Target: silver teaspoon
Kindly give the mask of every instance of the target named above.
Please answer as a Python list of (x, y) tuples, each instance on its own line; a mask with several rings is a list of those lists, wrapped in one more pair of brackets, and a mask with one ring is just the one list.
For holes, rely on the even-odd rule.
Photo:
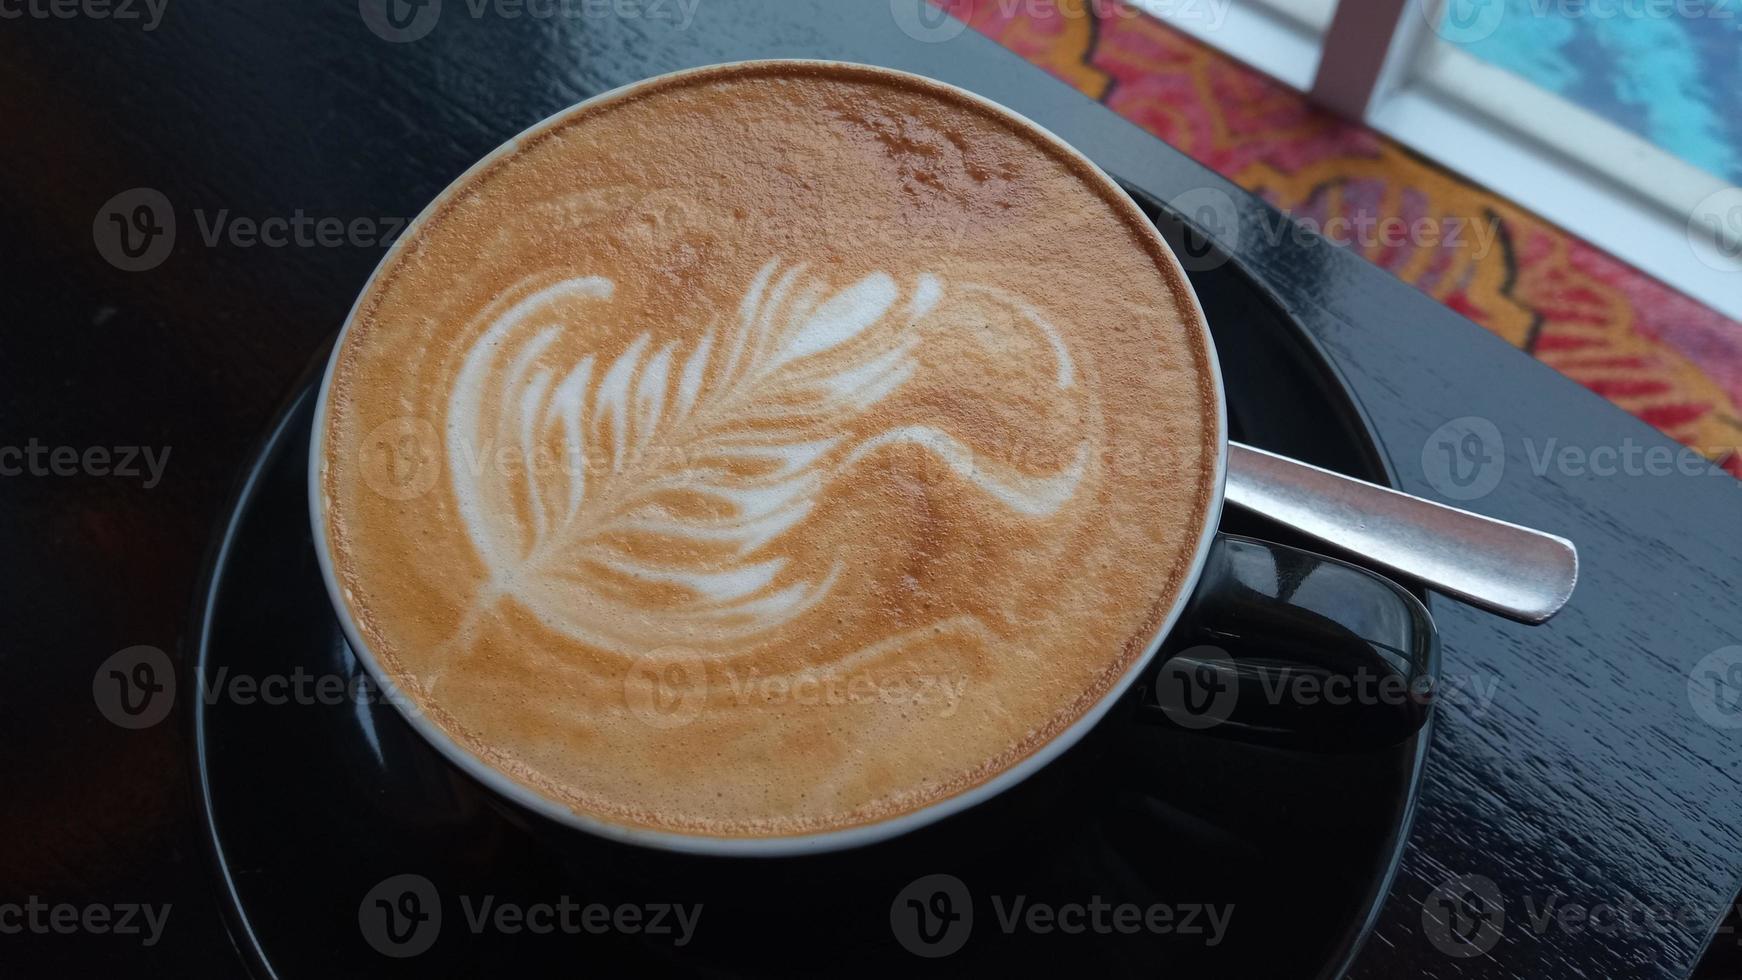
[(1353, 554), (1370, 563), (1477, 607), (1523, 623), (1540, 624), (1556, 614), (1570, 600), (1578, 575), (1579, 561), (1575, 545), (1565, 538), (1484, 516), (1362, 481), (1239, 443), (1230, 442), (1226, 501)]

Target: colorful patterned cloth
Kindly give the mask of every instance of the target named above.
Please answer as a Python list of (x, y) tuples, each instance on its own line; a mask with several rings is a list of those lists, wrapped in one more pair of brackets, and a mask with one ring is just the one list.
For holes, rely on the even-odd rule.
[(1742, 326), (1508, 201), (1431, 164), (1371, 130), (1315, 108), (1301, 94), (1133, 9), (1080, 0), (1028, 4), (994, 0), (931, 0), (977, 29), (1286, 212), (1326, 228), (1334, 216), (1370, 223), (1388, 216), (1470, 226), (1477, 232), (1453, 243), (1395, 244), (1374, 235), (1347, 235), (1345, 245), (1606, 398), (1742, 475)]

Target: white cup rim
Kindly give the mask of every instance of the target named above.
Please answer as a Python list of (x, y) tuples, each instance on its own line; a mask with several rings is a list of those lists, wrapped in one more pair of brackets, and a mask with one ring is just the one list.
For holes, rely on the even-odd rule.
[[(462, 745), (423, 712), (407, 706), (403, 697), (387, 698), (411, 726), (450, 762), (500, 796), (558, 824), (610, 840), (674, 852), (708, 856), (787, 857), (846, 850), (891, 839), (969, 809), (996, 796), (1039, 771), (1086, 735), (1144, 672), (1179, 619), (1199, 583), (1218, 528), (1224, 496), (1228, 453), (1228, 430), (1224, 387), (1217, 354), (1202, 307), (1176, 255), (1131, 201), (1139, 226), (1154, 236), (1190, 302), (1205, 348), (1214, 394), (1218, 438), (1210, 501), (1185, 580), (1144, 651), (1090, 709), (1028, 756), (971, 788), (888, 819), (846, 828), (788, 836), (718, 837), (630, 826), (581, 813), (498, 770)], [(441, 204), (482, 170), (516, 150), (521, 141), (561, 122), (572, 114), (684, 76), (759, 67), (812, 66), (868, 71), (944, 89), (1034, 130), (1126, 199), (1115, 181), (1078, 150), (1040, 124), (1007, 107), (947, 82), (885, 67), (819, 59), (756, 59), (684, 69), (639, 80), (570, 105), (530, 126), (485, 156), (443, 189), (394, 242), (363, 286), (335, 341), (319, 385), (312, 426), (307, 476), (310, 518), (318, 564), (333, 607), (351, 649), (381, 689), (393, 692), (397, 687), (359, 631), (339, 582), (327, 532), (321, 474), (331, 384), (339, 357), (362, 302), (379, 277)]]

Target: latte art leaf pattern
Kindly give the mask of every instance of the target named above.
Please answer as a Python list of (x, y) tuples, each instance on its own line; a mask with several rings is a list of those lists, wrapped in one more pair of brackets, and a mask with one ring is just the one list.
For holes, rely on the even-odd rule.
[[(615, 356), (595, 353), (565, 364), (558, 340), (589, 325), (573, 321), (577, 309), (608, 317), (615, 284), (599, 277), (572, 278), (541, 288), (498, 313), (467, 354), (451, 392), (445, 435), (453, 494), (467, 533), (490, 575), (475, 610), (505, 599), (520, 603), (551, 628), (593, 646), (637, 658), (674, 651), (723, 651), (798, 617), (827, 595), (843, 568), (793, 569), (766, 548), (810, 517), (829, 481), (885, 445), (915, 444), (1019, 515), (1052, 514), (1073, 495), (1087, 465), (1087, 443), (1060, 472), (1032, 475), (987, 459), (939, 428), (919, 425), (893, 427), (868, 438), (850, 434), (852, 424), (907, 383), (947, 286), (927, 273), (905, 286), (881, 271), (837, 290), (798, 267), (771, 262), (760, 270), (728, 325), (717, 322), (688, 347), (643, 332)], [(1058, 388), (1070, 388), (1074, 372), (1063, 342), (1035, 309), (1011, 298), (995, 305), (1040, 337), (1057, 359)], [(492, 457), (514, 460), (513, 466), (479, 465)], [(962, 296), (986, 290), (962, 286)]]

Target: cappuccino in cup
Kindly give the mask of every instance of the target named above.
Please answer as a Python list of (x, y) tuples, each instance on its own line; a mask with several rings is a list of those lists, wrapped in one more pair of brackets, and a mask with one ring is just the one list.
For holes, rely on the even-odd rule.
[(1202, 316), (1175, 259), (1138, 210), (1107, 177), (1060, 141), (1006, 110), (942, 84), (880, 69), (812, 62), (763, 62), (678, 73), (602, 96), (535, 126), (449, 187), (391, 251), (361, 297), (328, 369), (311, 473), (318, 542), (336, 601), (365, 662), (404, 693), (414, 722), (451, 755), (521, 799), (615, 836), (760, 840), (823, 835), (901, 820), (985, 789), (1097, 714), (1156, 644), (1190, 587), (1216, 515), (1222, 425), (1216, 367)]

